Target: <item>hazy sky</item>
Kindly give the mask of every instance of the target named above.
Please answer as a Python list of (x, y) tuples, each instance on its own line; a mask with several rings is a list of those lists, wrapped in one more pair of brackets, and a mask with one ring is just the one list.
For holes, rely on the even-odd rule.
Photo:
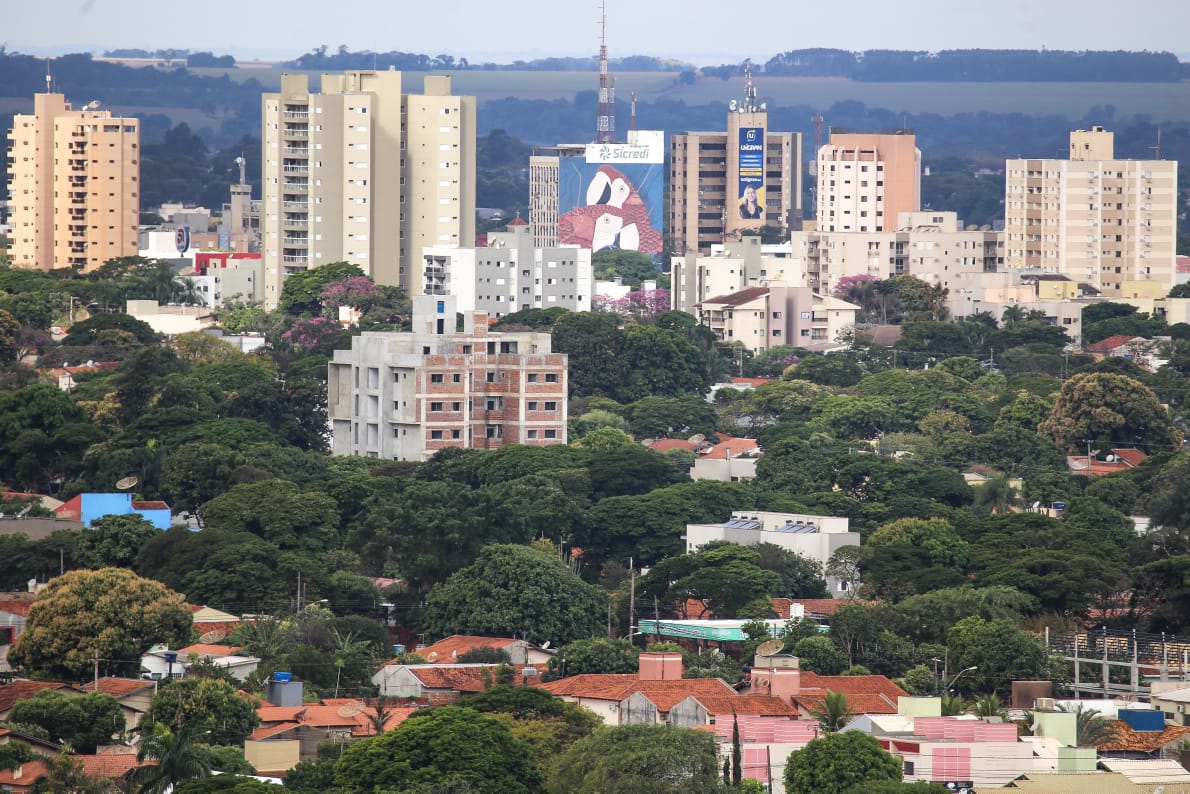
[[(4, 0), (0, 39), (9, 49), (38, 55), (129, 47), (148, 49), (172, 47), (268, 58), (294, 56), (321, 44), (358, 50), (446, 53), (476, 61), (594, 53), (598, 46), (599, 0), (437, 0), (199, 0), (191, 3), (154, 0)], [(702, 65), (751, 57), (761, 61), (780, 51), (810, 47), (909, 49), (988, 48), (1112, 49), (1190, 51), (1190, 2), (1175, 0), (855, 0), (840, 2), (782, 0), (607, 0), (609, 53), (613, 56), (644, 54), (683, 58)]]

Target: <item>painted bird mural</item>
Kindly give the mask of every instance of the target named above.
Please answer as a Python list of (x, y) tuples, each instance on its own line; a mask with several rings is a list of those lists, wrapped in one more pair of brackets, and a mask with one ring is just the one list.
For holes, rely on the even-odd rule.
[(609, 165), (602, 165), (594, 175), (586, 190), (586, 206), (573, 208), (560, 216), (558, 220), (559, 241), (563, 244), (576, 244), (594, 251), (609, 249), (637, 250), (650, 256), (660, 255), (662, 248), (662, 235), (650, 222), (647, 208), (634, 186), (620, 171)]

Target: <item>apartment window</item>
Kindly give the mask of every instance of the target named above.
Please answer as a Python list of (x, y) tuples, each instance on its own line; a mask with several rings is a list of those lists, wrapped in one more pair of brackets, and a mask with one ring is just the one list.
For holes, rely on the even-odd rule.
[(461, 374), (457, 373), (452, 374), (452, 383), (457, 384), (461, 384)]
[(547, 373), (545, 376), (545, 383), (558, 383), (558, 375), (555, 373)]
[(527, 376), (527, 383), (534, 383), (538, 382), (538, 373), (528, 373)]
[(538, 431), (535, 429), (529, 429), (527, 432), (528, 439), (538, 439)]
[(369, 389), (379, 389), (379, 368), (367, 368), (367, 385)]
[(451, 402), (451, 412), (457, 412), (461, 411), (461, 402)]
[(444, 383), (444, 375), (441, 373), (435, 373), (431, 374), (430, 381), (433, 384), (439, 384)]
[(557, 429), (545, 429), (544, 432), (544, 437), (547, 439), (557, 439)]
[(430, 402), (430, 412), (440, 412), (444, 410), (444, 402)]
[(549, 411), (557, 411), (557, 402), (552, 401), (545, 402), (544, 410)]
[(430, 430), (430, 436), (431, 440), (439, 440), (443, 439), (443, 430)]
[(502, 426), (488, 426), (485, 428), (486, 432), (486, 438), (493, 439), (502, 437)]
[(488, 371), (486, 374), (486, 381), (490, 383), (497, 381), (497, 373), (494, 371)]
[(536, 401), (529, 401), (527, 404), (527, 411), (534, 411), (538, 410), (539, 403)]
[(461, 431), (458, 429), (452, 429), (451, 432), (451, 440), (457, 440), (461, 438)]

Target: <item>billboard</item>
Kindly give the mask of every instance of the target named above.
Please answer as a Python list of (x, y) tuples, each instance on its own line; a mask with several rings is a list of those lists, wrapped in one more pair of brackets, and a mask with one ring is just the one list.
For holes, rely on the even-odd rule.
[(743, 221), (758, 221), (763, 224), (765, 218), (765, 130), (761, 127), (740, 127), (738, 133), (738, 161), (737, 218)]
[(664, 141), (661, 132), (649, 134), (642, 130), (630, 143), (590, 144), (583, 157), (562, 158), (559, 165), (558, 210), (558, 240), (561, 245), (578, 245), (594, 252), (609, 249), (636, 250), (649, 256), (659, 265), (662, 259), (663, 200), (664, 184)]

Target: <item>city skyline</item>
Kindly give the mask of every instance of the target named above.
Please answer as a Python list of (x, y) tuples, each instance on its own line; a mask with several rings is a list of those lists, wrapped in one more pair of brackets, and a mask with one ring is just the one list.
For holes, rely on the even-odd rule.
[[(147, 0), (51, 0), (25, 6), (7, 19), (2, 44), (10, 50), (42, 55), (123, 48), (208, 50), (241, 58), (289, 59), (324, 44), (333, 49), (443, 53), (477, 62), (595, 54), (599, 33), (599, 3), (589, 0), (589, 20), (579, 3), (560, 15), (557, 2), (521, 0), (514, 15), (507, 6), (467, 3), (466, 13), (449, 19), (451, 26), (442, 25), (427, 8), (402, 8), (374, 0), (358, 0), (332, 16), (315, 0), (262, 0), (249, 4), (211, 0), (201, 7), (208, 24), (178, 25), (179, 18)], [(854, 0), (841, 21), (836, 7), (825, 5), (794, 9), (782, 0), (753, 0), (739, 23), (738, 33), (724, 37), (723, 5), (706, 1), (654, 0), (640, 5), (608, 0), (607, 36), (610, 56), (646, 55), (687, 60), (699, 66), (751, 58), (762, 61), (782, 51), (806, 48), (941, 50), (979, 48), (1005, 49), (1136, 50), (1190, 52), (1182, 32), (1190, 27), (1190, 5), (1173, 5), (1164, 0), (1139, 0), (1129, 5), (1127, 19), (1119, 19), (1120, 5), (1103, 0), (1050, 0), (1044, 4), (1016, 1), (991, 8), (944, 0), (905, 0), (897, 5), (871, 0)], [(667, 31), (662, 42), (655, 35), (662, 27)]]

